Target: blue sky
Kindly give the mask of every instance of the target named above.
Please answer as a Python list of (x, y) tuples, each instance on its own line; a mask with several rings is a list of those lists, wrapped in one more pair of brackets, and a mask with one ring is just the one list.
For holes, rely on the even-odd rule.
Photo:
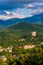
[(6, 20), (12, 18), (23, 18), (28, 17), (41, 13), (43, 13), (43, 0), (0, 0), (0, 19)]

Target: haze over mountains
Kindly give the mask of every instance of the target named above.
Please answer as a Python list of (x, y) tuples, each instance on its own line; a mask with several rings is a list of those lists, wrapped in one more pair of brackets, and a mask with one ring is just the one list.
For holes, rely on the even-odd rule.
[(33, 24), (43, 23), (43, 13), (39, 13), (41, 14), (34, 15), (34, 16), (21, 19), (17, 18), (14, 18), (6, 20), (0, 20), (0, 25), (3, 26), (9, 26), (13, 24), (15, 24), (21, 22), (27, 22)]
[[(24, 22), (25, 24), (24, 24), (24, 28), (28, 29), (28, 28), (30, 29), (28, 25), (26, 25), (26, 23), (29, 23), (31, 25), (31, 28), (35, 27), (33, 25), (35, 25), (37, 27), (40, 28), (40, 26), (38, 27), (38, 25), (37, 26), (35, 24), (40, 24), (41, 25), (41, 28), (42, 28), (42, 26), (43, 26), (42, 23), (43, 23), (43, 13), (40, 13), (40, 14), (35, 15), (31, 17), (27, 17), (27, 18), (19, 19), (19, 18), (12, 18), (13, 19), (5, 20), (5, 21), (4, 20), (0, 20), (0, 30), (6, 29), (8, 27), (16, 24), (17, 27), (16, 28), (18, 28), (18, 27), (23, 27), (23, 23), (22, 26), (19, 26), (19, 24), (16, 23)], [(26, 28), (26, 26), (28, 26), (28, 27)], [(32, 24), (32, 25), (31, 24)], [(25, 25), (26, 25), (26, 26)], [(33, 27), (32, 26), (33, 26)], [(15, 28), (15, 27), (14, 27)], [(41, 30), (42, 30), (42, 29)]]

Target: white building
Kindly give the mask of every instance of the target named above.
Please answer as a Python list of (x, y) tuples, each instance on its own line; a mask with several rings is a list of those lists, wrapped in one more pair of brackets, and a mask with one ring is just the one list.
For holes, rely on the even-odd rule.
[(36, 35), (36, 31), (33, 31), (32, 33), (32, 37), (33, 35), (35, 37)]

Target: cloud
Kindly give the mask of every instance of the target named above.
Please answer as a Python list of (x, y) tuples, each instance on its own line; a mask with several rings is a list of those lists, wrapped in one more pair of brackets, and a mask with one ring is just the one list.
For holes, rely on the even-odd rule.
[(0, 0), (0, 19), (2, 19), (6, 20), (12, 18), (23, 18), (32, 16), (39, 13), (43, 13), (43, 0)]
[(42, 3), (35, 3), (33, 4), (39, 5), (43, 5), (43, 1)]
[[(26, 13), (28, 17), (29, 16), (31, 15), (31, 12), (33, 16), (35, 14), (42, 13), (43, 13), (43, 8), (36, 8), (34, 9), (30, 8), (32, 9), (26, 8), (21, 8), (23, 9), (18, 8), (17, 10), (16, 8), (16, 13), (18, 13), (26, 15)], [(28, 7), (34, 7), (32, 6), (28, 5), (30, 6)], [(30, 14), (30, 15), (29, 15), (29, 14)]]
[(43, 13), (43, 9), (35, 9), (30, 13), (33, 15), (41, 13)]
[(5, 11), (7, 10), (3, 11), (7, 14), (5, 15), (10, 15), (12, 13), (9, 11)]
[(43, 8), (43, 3), (39, 3), (33, 2), (35, 3), (25, 4), (24, 7), (26, 8), (30, 8), (35, 9), (41, 7), (39, 8)]
[(15, 10), (16, 9), (9, 11), (11, 10), (5, 10), (1, 11), (4, 13), (2, 14), (0, 14), (0, 19), (5, 20), (7, 20), (13, 18), (23, 18), (30, 17), (37, 14), (42, 13), (43, 13), (43, 9), (42, 8), (34, 9), (23, 8), (21, 9), (22, 8), (18, 8)]
[(7, 20), (13, 18), (25, 18), (26, 16), (14, 13), (15, 12), (3, 11), (7, 14), (0, 15), (0, 19), (5, 20)]
[(27, 8), (33, 8), (35, 6), (32, 4), (25, 4), (24, 7)]

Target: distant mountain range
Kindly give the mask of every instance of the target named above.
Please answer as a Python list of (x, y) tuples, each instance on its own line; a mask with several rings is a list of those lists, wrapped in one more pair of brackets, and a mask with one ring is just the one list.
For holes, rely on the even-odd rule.
[[(6, 20), (4, 21), (4, 20), (0, 20), (0, 30), (6, 29), (8, 27), (12, 26), (14, 24), (14, 25), (18, 23), (21, 23), (22, 22), (26, 23), (24, 25), (28, 26), (27, 28), (24, 26), (25, 27), (25, 29), (28, 29), (29, 28), (29, 29), (35, 26), (32, 25), (31, 24), (34, 24), (37, 27), (38, 30), (38, 27), (41, 29), (43, 25), (41, 25), (41, 28), (39, 26), (37, 26), (35, 24), (43, 24), (43, 13), (40, 13), (40, 14), (35, 15), (31, 17), (20, 19), (19, 18), (12, 18), (12, 19)], [(21, 24), (20, 24), (20, 26), (19, 25), (16, 25), (17, 26), (17, 28), (19, 27), (19, 28), (23, 27), (23, 26), (21, 26)], [(27, 23), (29, 23), (29, 25), (26, 25)], [(15, 29), (16, 27), (14, 27)], [(31, 26), (30, 26), (31, 25)], [(34, 29), (35, 29), (35, 28)]]
[(5, 20), (0, 20), (0, 25), (3, 26), (9, 26), (13, 24), (15, 24), (21, 22), (27, 22), (33, 24), (38, 24), (43, 23), (43, 13), (39, 13), (41, 14), (34, 15), (34, 16), (21, 19), (17, 18), (13, 18), (8, 20), (3, 21)]

